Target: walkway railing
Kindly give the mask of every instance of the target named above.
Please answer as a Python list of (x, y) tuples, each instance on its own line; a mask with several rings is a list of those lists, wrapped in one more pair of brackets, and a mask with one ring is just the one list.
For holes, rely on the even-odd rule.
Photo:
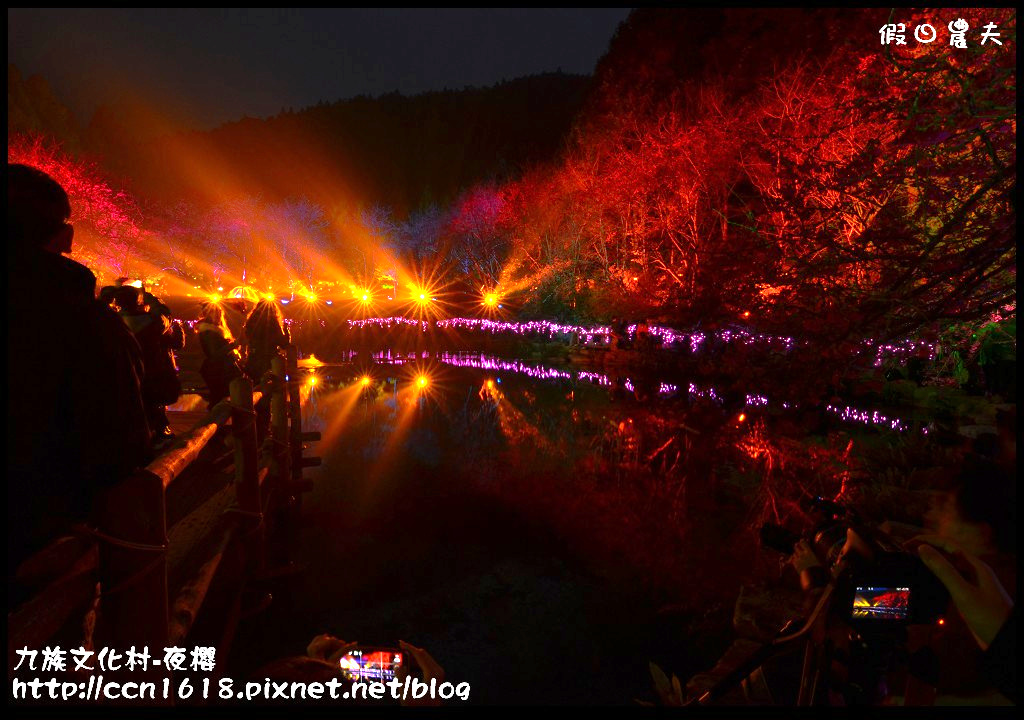
[[(289, 345), (285, 358), (275, 358), (270, 372), (257, 387), (243, 377), (230, 384), (230, 398), (217, 405), (166, 452), (105, 493), (97, 502), (96, 525), (77, 538), (62, 538), (30, 559), (27, 564), (43, 569), (66, 568), (29, 599), (8, 613), (8, 669), (14, 668), (18, 649), (41, 650), (64, 630), (78, 622), (84, 608), (100, 609), (91, 642), (96, 646), (124, 650), (146, 646), (159, 658), (165, 646), (184, 645), (214, 582), (226, 564), (241, 569), (236, 573), (226, 573), (238, 600), (247, 581), (261, 579), (273, 563), (281, 564), (280, 552), (268, 559), (268, 535), (286, 530), (273, 523), (298, 505), (297, 494), (312, 488), (302, 477), (302, 468), (319, 463), (319, 458), (303, 458), (303, 441), (320, 439), (318, 434), (302, 432), (296, 348)], [(224, 488), (226, 508), (211, 522), (197, 522), (198, 532), (168, 533), (167, 490), (193, 465), (221, 427), (230, 427), (234, 472), (232, 487)], [(172, 598), (168, 580), (168, 554), (180, 559), (184, 566), (175, 573), (183, 577)], [(257, 414), (269, 413), (269, 434), (262, 444), (258, 443)], [(183, 526), (202, 508), (194, 508), (175, 527)], [(224, 618), (224, 627), (232, 627), (237, 618)], [(241, 557), (241, 562), (225, 563), (228, 557)], [(237, 614), (240, 601), (231, 604)]]

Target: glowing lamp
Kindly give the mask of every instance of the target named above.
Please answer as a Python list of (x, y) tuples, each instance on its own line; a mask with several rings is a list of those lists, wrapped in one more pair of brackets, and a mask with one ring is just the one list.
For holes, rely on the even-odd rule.
[(495, 293), (490, 293), (485, 295), (484, 299), (484, 303), (492, 308), (498, 304), (498, 297)]
[(424, 375), (418, 375), (415, 381), (416, 385), (420, 390), (426, 388), (429, 383), (429, 379)]
[(371, 378), (367, 375), (363, 375), (360, 380), (360, 384), (364, 387), (365, 387), (369, 386), (371, 382)]
[(746, 417), (745, 413), (740, 413), (737, 419), (737, 421), (741, 423), (745, 421)]
[(309, 381), (310, 386), (313, 387), (317, 384), (317, 377), (315, 376), (310, 376)]
[(490, 379), (486, 381), (486, 384), (487, 388), (493, 390), (495, 386), (495, 385), (494, 381)]
[(749, 312), (751, 311), (745, 311), (742, 315), (742, 317), (747, 318), (749, 318), (751, 313)]

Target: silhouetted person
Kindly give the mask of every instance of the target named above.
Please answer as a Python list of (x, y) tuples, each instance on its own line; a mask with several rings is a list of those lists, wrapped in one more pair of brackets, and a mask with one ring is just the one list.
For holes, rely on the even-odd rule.
[(143, 302), (143, 305), (147, 308), (147, 312), (158, 317), (165, 317), (170, 321), (172, 318), (172, 310), (162, 300), (147, 290), (145, 286), (141, 286)]
[(277, 303), (272, 300), (263, 299), (259, 301), (248, 316), (244, 328), (248, 350), (247, 354), (246, 371), (254, 384), (258, 384), (265, 373), (271, 369), (271, 360), (278, 354), (278, 350), (287, 346), (291, 340), (284, 322), (283, 314)]
[(648, 319), (643, 319), (637, 323), (635, 330), (635, 346), (637, 350), (646, 351), (650, 349), (653, 345), (652, 336), (650, 330), (650, 325)]
[(229, 396), (229, 383), (242, 374), (239, 365), (238, 344), (234, 339), (225, 321), (223, 308), (217, 303), (209, 303), (203, 307), (203, 313), (195, 328), (205, 357), (199, 370), (209, 390), (209, 407)]
[(138, 344), (114, 313), (95, 300), (96, 278), (90, 270), (62, 255), (71, 252), (74, 232), (68, 195), (49, 175), (25, 165), (9, 164), (7, 234), (8, 288), (8, 441), (7, 466), (8, 510), (8, 578), (9, 604), (17, 601), (21, 590), (13, 580), (19, 563), (89, 515), (99, 491), (118, 482), (148, 459), (148, 432), (140, 392), (141, 359)]
[[(271, 370), (272, 359), (278, 354), (278, 350), (287, 346), (291, 341), (280, 306), (274, 300), (262, 299), (254, 307), (246, 321), (244, 329), (247, 345), (246, 372), (255, 384), (259, 384), (265, 374)], [(269, 394), (265, 394), (255, 406), (257, 437), (260, 442), (268, 433), (270, 421), (270, 407)]]
[(225, 324), (233, 337), (240, 345), (239, 352), (244, 358), (246, 347), (246, 339), (244, 327), (250, 311), (247, 301), (243, 298), (224, 298), (220, 304), (224, 313)]
[(117, 277), (113, 285), (111, 285), (102, 287), (99, 292), (99, 300), (105, 305), (111, 305), (114, 299), (114, 295), (118, 289), (128, 283), (129, 279), (128, 277)]
[(610, 344), (612, 349), (628, 349), (630, 345), (628, 337), (628, 327), (626, 321), (616, 316), (612, 320), (610, 325), (611, 333), (611, 340)]
[(148, 306), (143, 304), (143, 294), (142, 289), (127, 285), (118, 289), (114, 296), (114, 303), (122, 319), (137, 340), (142, 352), (144, 372), (142, 392), (148, 422), (153, 435), (153, 443), (155, 450), (165, 447), (174, 439), (164, 407), (177, 401), (182, 391), (172, 350), (184, 349), (184, 333), (179, 323), (171, 322), (168, 316), (152, 312)]

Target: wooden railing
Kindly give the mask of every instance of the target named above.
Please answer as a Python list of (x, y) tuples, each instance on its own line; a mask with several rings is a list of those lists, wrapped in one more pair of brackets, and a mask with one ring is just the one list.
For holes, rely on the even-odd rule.
[[(275, 358), (271, 371), (256, 388), (244, 377), (230, 384), (230, 399), (218, 404), (166, 452), (97, 499), (96, 524), (75, 540), (64, 538), (29, 560), (41, 569), (61, 564), (53, 559), (75, 551), (77, 558), (63, 561), (66, 569), (8, 615), (8, 647), (9, 669), (19, 647), (40, 650), (91, 602), (100, 608), (93, 638), (95, 647), (125, 648), (146, 646), (159, 655), (164, 647), (184, 644), (228, 555), (239, 554), (244, 558), (240, 575), (230, 579), (239, 595), (245, 583), (268, 572), (268, 533), (274, 532), (272, 519), (281, 516), (281, 509), (296, 506), (296, 494), (312, 486), (302, 478), (302, 467), (319, 464), (319, 458), (302, 458), (303, 441), (320, 439), (318, 434), (302, 432), (296, 348), (288, 346), (285, 358)], [(172, 597), (168, 582), (168, 552), (178, 550), (168, 539), (167, 490), (194, 463), (222, 426), (229, 426), (233, 447), (234, 469), (232, 500), (202, 536), (189, 539), (205, 549), (193, 566), (183, 568), (185, 577)], [(269, 398), (259, 409), (269, 406), (269, 434), (261, 446), (257, 437), (257, 402)], [(184, 550), (175, 557), (193, 557)]]

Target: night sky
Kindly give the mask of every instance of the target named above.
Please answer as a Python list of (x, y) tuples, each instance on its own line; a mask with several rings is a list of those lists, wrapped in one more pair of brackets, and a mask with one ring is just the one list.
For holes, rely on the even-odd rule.
[(26, 76), (41, 74), (84, 124), (99, 105), (124, 98), (142, 99), (181, 121), (204, 128), (246, 116), (258, 117), (363, 94), (374, 96), (396, 90), (407, 95), (433, 90), (491, 85), (506, 79), (559, 70), (589, 75), (628, 9), (71, 9), (8, 9), (8, 59)]

